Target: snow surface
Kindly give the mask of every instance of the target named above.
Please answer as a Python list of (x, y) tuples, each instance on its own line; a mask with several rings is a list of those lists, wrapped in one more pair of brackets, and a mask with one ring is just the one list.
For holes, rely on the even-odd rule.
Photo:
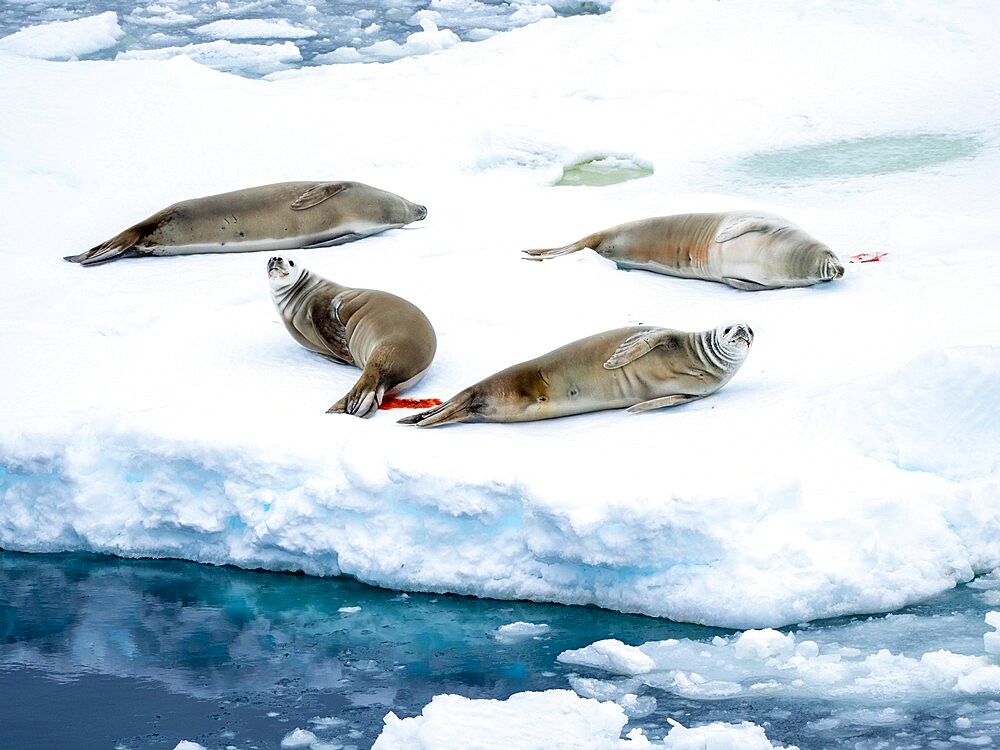
[[(607, 15), (549, 19), (487, 40), (381, 65), (344, 65), (291, 70), (254, 81), (210, 70), (185, 58), (60, 63), (0, 54), (0, 180), (8, 206), (0, 237), (8, 285), (0, 304), (4, 396), (0, 410), (0, 547), (24, 551), (86, 550), (355, 577), (384, 587), (585, 604), (734, 628), (766, 628), (842, 614), (893, 610), (1000, 567), (1000, 409), (1000, 338), (994, 318), (1000, 220), (995, 188), (1000, 159), (1000, 9), (977, 3), (662, 3), (620, 0)], [(297, 253), (308, 268), (344, 284), (389, 290), (421, 306), (438, 330), (439, 352), (426, 377), (407, 396), (447, 398), (477, 379), (586, 335), (637, 322), (699, 331), (732, 319), (747, 319), (757, 336), (741, 373), (717, 395), (684, 407), (638, 415), (609, 412), (529, 424), (457, 426), (424, 431), (395, 424), (401, 411), (384, 411), (367, 421), (323, 412), (355, 382), (358, 372), (315, 356), (290, 340), (268, 297), (264, 253), (126, 260), (87, 270), (61, 261), (176, 200), (272, 181), (354, 178), (428, 205), (426, 221), (345, 246)], [(520, 249), (562, 245), (603, 227), (651, 215), (740, 208), (765, 209), (788, 217), (841, 253), (888, 252), (880, 263), (849, 264), (845, 279), (820, 287), (748, 294), (715, 284), (629, 272), (587, 252), (539, 264), (522, 262)], [(977, 154), (915, 170), (798, 180), (739, 172), (741, 158), (888, 133), (974, 137)], [(654, 166), (653, 176), (609, 187), (552, 187), (566, 165), (607, 153)], [(221, 40), (196, 47), (252, 66), (257, 47)]]

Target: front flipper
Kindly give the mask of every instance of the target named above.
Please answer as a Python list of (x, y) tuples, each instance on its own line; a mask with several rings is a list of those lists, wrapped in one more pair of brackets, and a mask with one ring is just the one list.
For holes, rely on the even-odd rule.
[(326, 305), (321, 297), (313, 297), (309, 308), (307, 312), (308, 320), (319, 334), (328, 350), (327, 354), (339, 361), (349, 365), (355, 364), (355, 359), (349, 348), (346, 327), (340, 318), (339, 313), (342, 302), (340, 296), (332, 298)]
[(703, 397), (702, 396), (675, 394), (645, 401), (634, 405), (627, 409), (627, 413), (637, 413), (650, 410), (680, 405)]
[(308, 189), (294, 201), (290, 206), (292, 210), (305, 210), (320, 204), (348, 188), (348, 184), (343, 182), (331, 182), (319, 184)]
[(312, 249), (336, 246), (364, 238), (369, 234), (351, 233), (346, 233), (327, 240), (311, 244), (304, 245), (302, 249)]
[(381, 403), (386, 389), (384, 384), (380, 384), (377, 372), (366, 368), (357, 382), (349, 392), (329, 409), (326, 413), (345, 413), (361, 417), (368, 417), (376, 411)]
[(722, 281), (726, 284), (734, 288), (745, 291), (759, 291), (771, 289), (772, 287), (754, 281), (732, 277), (723, 277)]
[(603, 367), (608, 370), (617, 369), (637, 360), (659, 346), (670, 348), (676, 345), (676, 332), (668, 329), (660, 328), (655, 328), (636, 333), (626, 338), (609, 358), (604, 362)]
[(721, 225), (715, 238), (715, 243), (724, 243), (751, 232), (757, 232), (772, 234), (788, 227), (790, 223), (778, 217), (760, 216), (737, 216), (728, 220)]

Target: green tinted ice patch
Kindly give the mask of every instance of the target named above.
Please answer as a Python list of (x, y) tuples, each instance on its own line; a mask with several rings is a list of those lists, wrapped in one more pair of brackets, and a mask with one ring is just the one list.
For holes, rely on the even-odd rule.
[(983, 146), (976, 137), (942, 134), (899, 134), (858, 138), (752, 154), (741, 159), (737, 164), (737, 171), (758, 181), (770, 184), (783, 185), (805, 181), (862, 176), (870, 176), (917, 170), (975, 156)]
[(562, 177), (553, 185), (558, 186), (608, 186), (652, 175), (654, 171), (651, 164), (627, 157), (597, 156), (564, 167)]

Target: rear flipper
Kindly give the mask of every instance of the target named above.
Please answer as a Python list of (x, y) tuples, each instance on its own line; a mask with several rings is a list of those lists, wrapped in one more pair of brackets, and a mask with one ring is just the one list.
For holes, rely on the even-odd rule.
[(142, 235), (138, 228), (133, 227), (122, 232), (109, 240), (78, 255), (65, 256), (64, 260), (86, 266), (95, 265), (126, 257), (134, 257), (141, 254), (135, 249), (135, 244), (141, 239)]
[(540, 261), (565, 255), (584, 249), (590, 249), (592, 245), (588, 244), (589, 238), (558, 248), (522, 250), (526, 260)]
[(386, 390), (386, 384), (380, 383), (377, 372), (366, 368), (357, 382), (345, 396), (328, 409), (327, 413), (345, 413), (365, 418), (375, 413), (382, 401)]
[(450, 423), (467, 421), (476, 414), (473, 404), (473, 393), (467, 390), (458, 394), (451, 399), (440, 405), (425, 411), (397, 420), (401, 424), (411, 424), (421, 427), (432, 427)]

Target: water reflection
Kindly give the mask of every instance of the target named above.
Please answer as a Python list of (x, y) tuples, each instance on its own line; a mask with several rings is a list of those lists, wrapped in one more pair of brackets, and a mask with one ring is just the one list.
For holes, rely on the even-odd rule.
[[(634, 643), (671, 637), (707, 637), (719, 631), (589, 608), (487, 601), (454, 596), (412, 595), (372, 588), (348, 579), (330, 579), (213, 567), (178, 561), (138, 561), (88, 555), (26, 555), (0, 551), (0, 672), (8, 685), (39, 678), (60, 681), (63, 691), (114, 691), (96, 676), (139, 681), (144, 690), (134, 690), (135, 712), (147, 711), (150, 723), (162, 725), (156, 743), (147, 736), (142, 747), (172, 747), (179, 738), (162, 726), (163, 691), (187, 697), (191, 706), (178, 709), (178, 733), (186, 726), (185, 712), (224, 715), (224, 730), (243, 737), (270, 714), (271, 734), (292, 728), (277, 722), (306, 726), (317, 715), (343, 719), (342, 732), (355, 732), (362, 747), (373, 743), (388, 709), (403, 715), (415, 715), (436, 693), (455, 692), (471, 697), (506, 697), (517, 691), (567, 687), (567, 669), (555, 661), (559, 652), (611, 636)], [(495, 636), (498, 627), (518, 621), (550, 624), (551, 630), (539, 636), (500, 642)], [(0, 700), (0, 747), (18, 747), (3, 735), (12, 718)], [(44, 719), (25, 727), (21, 731), (44, 731)], [(115, 736), (128, 746), (127, 729)], [(104, 722), (114, 725), (114, 716), (105, 713)]]

